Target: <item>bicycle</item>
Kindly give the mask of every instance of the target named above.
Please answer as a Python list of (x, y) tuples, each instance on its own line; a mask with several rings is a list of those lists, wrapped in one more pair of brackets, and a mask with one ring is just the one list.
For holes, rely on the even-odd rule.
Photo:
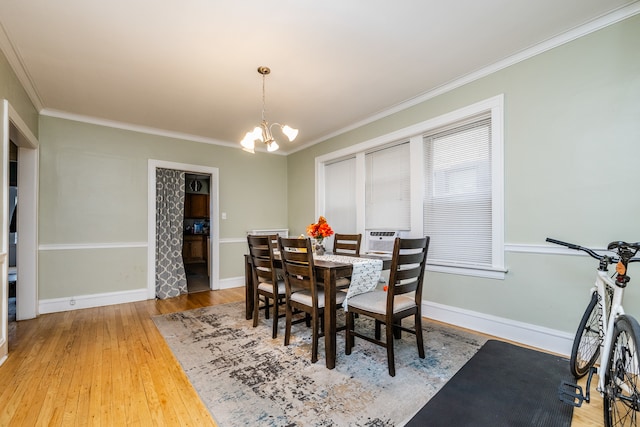
[[(640, 326), (635, 318), (625, 313), (622, 304), (624, 291), (630, 280), (627, 271), (628, 263), (640, 261), (634, 257), (640, 248), (640, 242), (630, 244), (622, 241), (616, 241), (609, 244), (606, 251), (613, 253), (601, 255), (591, 249), (553, 239), (547, 237), (548, 242), (585, 252), (599, 261), (595, 284), (591, 291), (591, 298), (578, 327), (572, 347), (570, 359), (570, 370), (576, 380), (588, 374), (585, 394), (581, 386), (564, 381), (560, 385), (559, 394), (562, 401), (577, 407), (581, 406), (583, 401), (589, 403), (591, 382), (594, 373), (603, 372), (604, 376), (599, 374), (597, 390), (603, 397), (604, 420), (607, 427), (626, 425), (636, 426), (640, 417), (640, 334)], [(616, 272), (610, 275), (608, 266), (616, 263)], [(600, 355), (606, 355), (600, 362), (599, 369), (595, 366)]]

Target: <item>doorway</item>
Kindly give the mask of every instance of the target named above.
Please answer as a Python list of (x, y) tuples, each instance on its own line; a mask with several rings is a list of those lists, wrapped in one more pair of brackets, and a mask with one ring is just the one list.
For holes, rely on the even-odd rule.
[(211, 223), (210, 210), (210, 187), (211, 175), (194, 174), (187, 172), (185, 176), (184, 229), (182, 254), (186, 276), (188, 293), (200, 292), (210, 290), (210, 269), (209, 244)]
[[(37, 208), (39, 148), (38, 141), (29, 128), (6, 99), (0, 102), (0, 135), (2, 135), (2, 169), (5, 173), (0, 178), (4, 200), (8, 207), (10, 195), (9, 169), (10, 147), (14, 144), (17, 148), (16, 169), (16, 183), (20, 188), (20, 198), (15, 210), (16, 232), (20, 242), (16, 247), (16, 260), (15, 273), (20, 282), (16, 287), (16, 319), (21, 320), (35, 318), (38, 313), (38, 292), (37, 271), (38, 259)], [(8, 297), (10, 292), (9, 279), (9, 255), (0, 260), (1, 273), (0, 284), (0, 364), (6, 359), (8, 352), (9, 329), (8, 320)], [(1, 236), (2, 252), (8, 255), (10, 235), (9, 231), (10, 223), (9, 212), (7, 208), (2, 215), (2, 232)]]
[(16, 322), (16, 314), (17, 262), (17, 203), (18, 189), (17, 185), (18, 147), (10, 140), (9, 153), (9, 196), (8, 200), (9, 214), (9, 228), (7, 231), (9, 237), (8, 266), (8, 314), (9, 330), (13, 328), (12, 322)]
[(219, 204), (218, 197), (219, 191), (218, 168), (150, 159), (148, 169), (148, 287), (148, 299), (156, 298), (156, 227), (156, 169), (160, 168), (184, 171), (188, 174), (206, 177), (209, 179), (209, 194), (207, 205), (209, 212), (209, 233), (206, 246), (201, 246), (202, 250), (206, 252), (208, 263), (206, 270), (202, 275), (208, 273), (208, 279), (201, 280), (208, 286), (205, 290), (211, 289), (215, 290), (220, 288), (219, 279), (219, 225), (217, 219), (219, 215)]

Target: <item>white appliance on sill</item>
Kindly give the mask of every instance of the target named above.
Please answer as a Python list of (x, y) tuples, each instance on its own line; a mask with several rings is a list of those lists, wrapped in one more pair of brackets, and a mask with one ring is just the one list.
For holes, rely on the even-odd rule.
[(277, 234), (281, 237), (288, 237), (288, 229), (253, 229), (255, 230), (250, 230), (246, 233), (252, 235), (273, 235)]
[(400, 231), (378, 230), (368, 230), (365, 235), (366, 253), (375, 254), (375, 253), (382, 254), (392, 254), (395, 240), (396, 237), (400, 237)]

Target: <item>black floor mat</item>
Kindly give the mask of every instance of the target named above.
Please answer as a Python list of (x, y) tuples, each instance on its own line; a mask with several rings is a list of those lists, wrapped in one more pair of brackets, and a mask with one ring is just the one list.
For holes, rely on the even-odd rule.
[(489, 340), (406, 425), (412, 427), (464, 426), (483, 427), (509, 426), (570, 427), (573, 407), (561, 402), (558, 397), (558, 387), (562, 380), (572, 381), (568, 359), (520, 347), (500, 341)]

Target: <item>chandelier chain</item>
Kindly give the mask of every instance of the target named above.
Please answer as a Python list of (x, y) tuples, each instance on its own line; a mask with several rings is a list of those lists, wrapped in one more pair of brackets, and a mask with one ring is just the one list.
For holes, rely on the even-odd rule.
[(265, 94), (265, 75), (267, 74), (262, 74), (262, 120), (265, 121), (266, 99)]

